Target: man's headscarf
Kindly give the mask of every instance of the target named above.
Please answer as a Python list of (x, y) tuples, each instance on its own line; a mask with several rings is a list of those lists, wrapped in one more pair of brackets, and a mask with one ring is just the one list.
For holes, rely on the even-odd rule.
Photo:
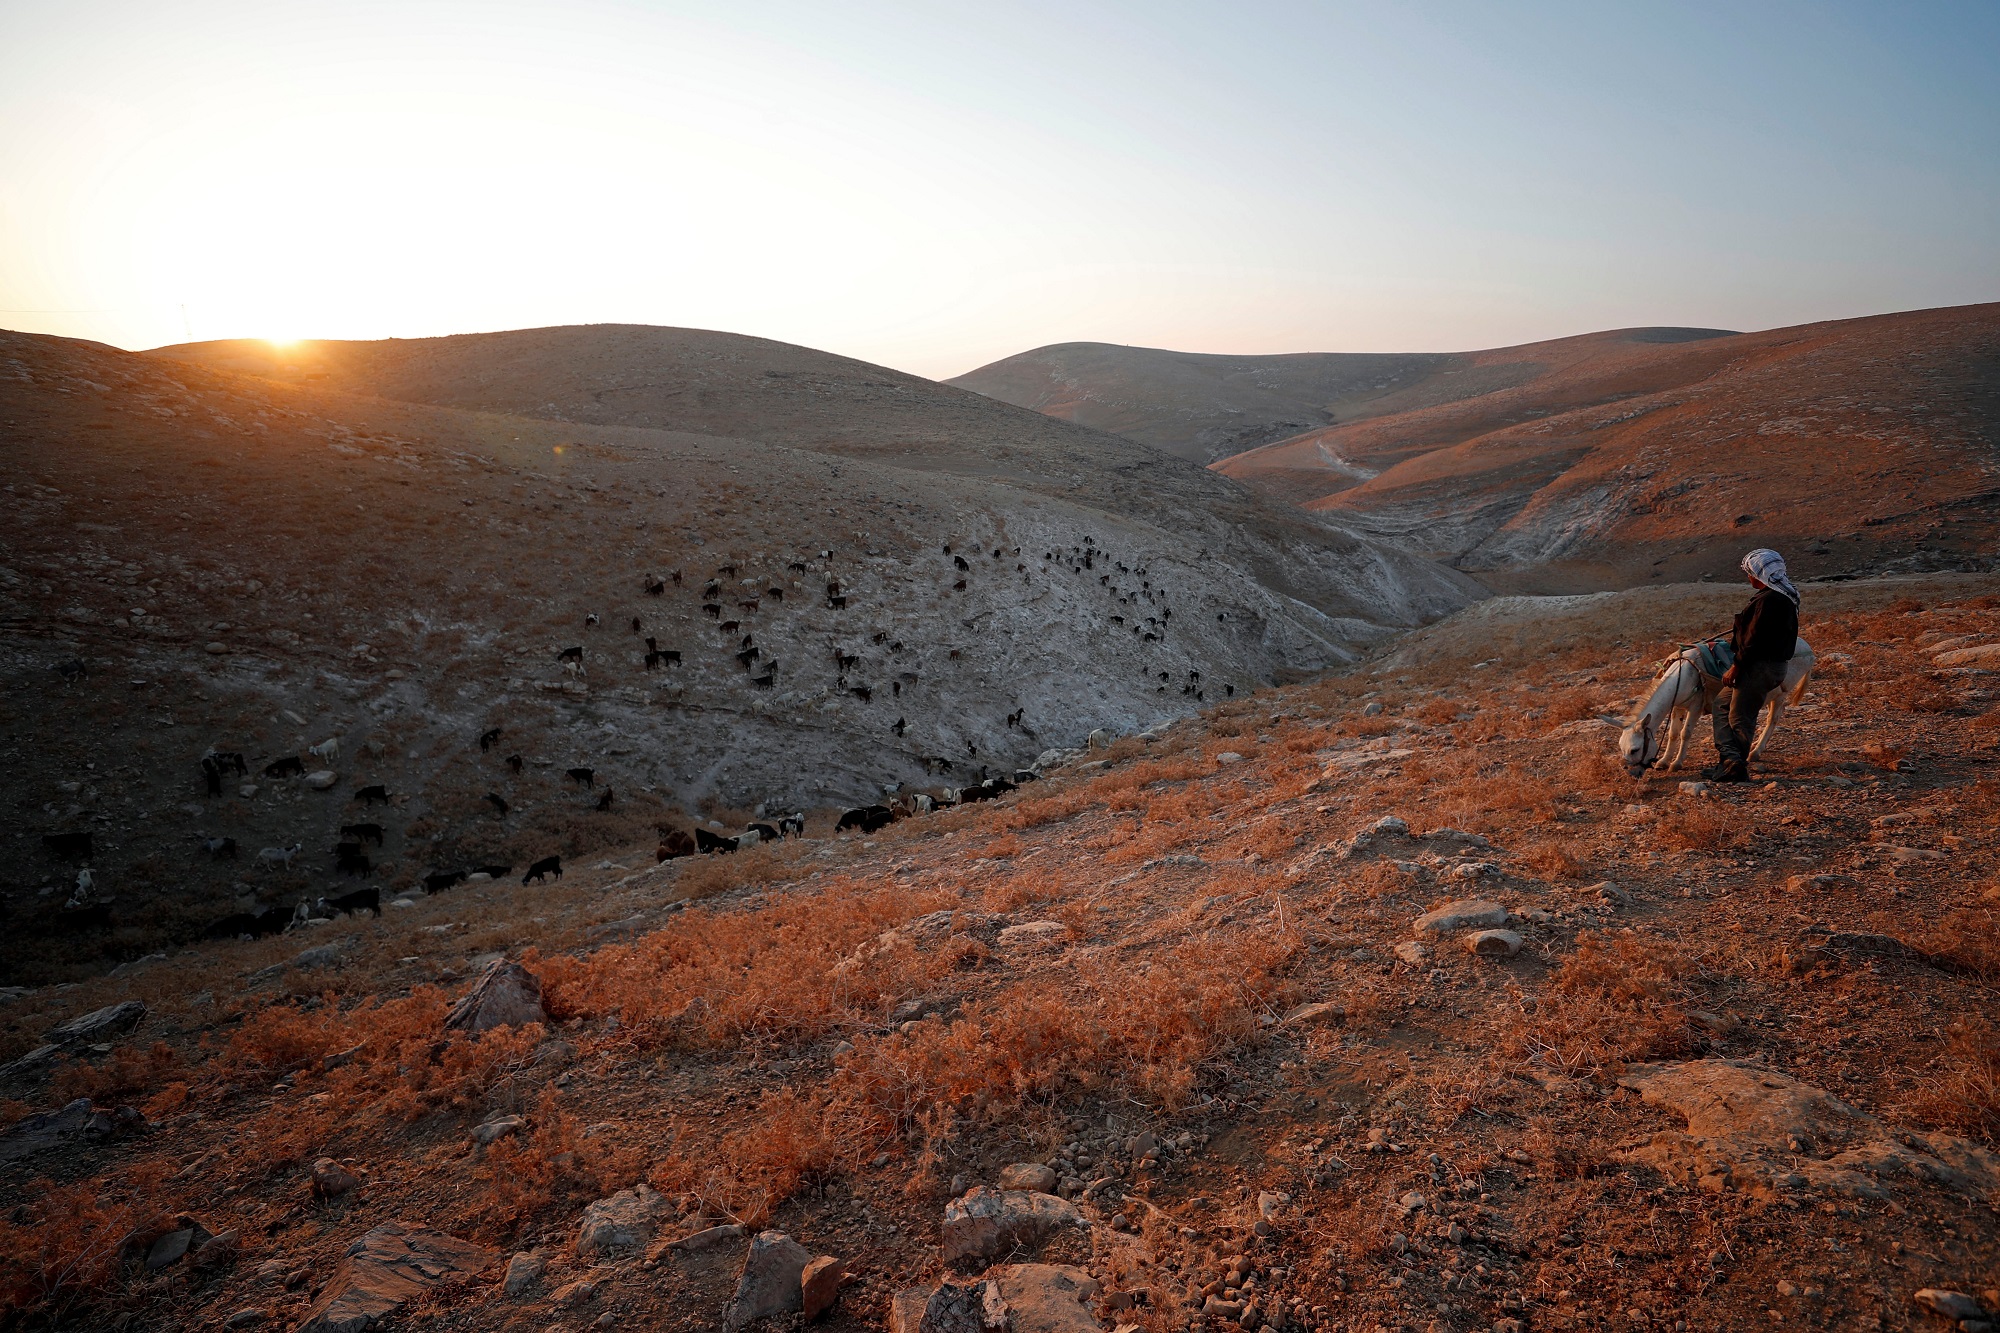
[(1748, 552), (1741, 561), (1741, 568), (1747, 575), (1768, 587), (1775, 589), (1797, 605), (1799, 601), (1799, 592), (1788, 578), (1784, 559), (1779, 553), (1766, 547)]

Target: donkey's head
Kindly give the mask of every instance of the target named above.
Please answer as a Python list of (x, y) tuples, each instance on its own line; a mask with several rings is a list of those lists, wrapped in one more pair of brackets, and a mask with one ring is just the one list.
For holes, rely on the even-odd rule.
[(1656, 761), (1660, 751), (1659, 738), (1651, 716), (1642, 714), (1635, 722), (1624, 729), (1619, 740), (1619, 756), (1631, 777), (1639, 777)]

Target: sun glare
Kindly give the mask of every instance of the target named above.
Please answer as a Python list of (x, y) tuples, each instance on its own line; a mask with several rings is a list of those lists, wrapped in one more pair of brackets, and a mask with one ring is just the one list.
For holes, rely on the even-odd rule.
[(268, 337), (264, 339), (273, 350), (279, 352), (289, 351), (296, 346), (301, 339), (289, 337)]

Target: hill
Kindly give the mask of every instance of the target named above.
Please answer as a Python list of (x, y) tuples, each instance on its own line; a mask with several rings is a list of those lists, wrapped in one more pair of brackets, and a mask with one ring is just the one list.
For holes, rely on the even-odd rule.
[(1308, 430), (1475, 397), (1537, 381), (1583, 360), (1618, 357), (1628, 347), (1646, 348), (1724, 336), (1710, 329), (1638, 329), (1476, 353), (1215, 355), (1090, 343), (1062, 344), (1036, 349), (985, 366), (948, 381), (1002, 401), (1122, 435), (1205, 465)]
[[(999, 798), (885, 828), (650, 868), (641, 843), (536, 891), (485, 883), (275, 941), (206, 944), (112, 974), (10, 996), (0, 1074), (0, 1296), (22, 1327), (357, 1327), (366, 1314), (429, 1329), (798, 1327), (807, 1290), (830, 1300), (825, 1329), (1009, 1326), (1021, 1333), (1242, 1328), (1275, 1330), (1928, 1328), (2000, 1311), (2000, 1042), (1990, 998), (2000, 967), (1993, 758), (2000, 581), (1982, 574), (1807, 585), (1804, 621), (1821, 669), (1746, 786), (1629, 778), (1612, 753), (1619, 722), (1665, 649), (1726, 619), (1742, 590), (1690, 586), (1484, 602), (1324, 678), (1238, 697)], [(101, 750), (99, 782), (133, 752)]]
[(1522, 383), (1456, 402), (1424, 405), (1313, 431), (1225, 460), (1217, 469), (1280, 498), (1365, 521), (1370, 531), (1407, 541), (1500, 589), (1566, 593), (1726, 573), (1744, 546), (1777, 546), (1806, 574), (1952, 567), (1991, 559), (2000, 530), (1993, 457), (2000, 446), (2000, 304), (1848, 320), (1663, 346), (1612, 344)]
[[(590, 854), (654, 828), (807, 809), (818, 823), (900, 784), (941, 793), (1108, 731), (1129, 735), (1277, 677), (1343, 661), (1382, 635), (1465, 604), (1470, 581), (1137, 445), (856, 363), (723, 335), (564, 331), (487, 337), (494, 374), (452, 342), (326, 349), (380, 376), (316, 369), (292, 382), (225, 368), (241, 346), (142, 356), (56, 338), (0, 335), (0, 406), (11, 514), (0, 565), (11, 863), (0, 884), (11, 923), (0, 959), (16, 979), (52, 980), (148, 953), (226, 915), (351, 889), (332, 853), (347, 824), (381, 825), (369, 882), (400, 892), (427, 874)], [(41, 835), (88, 831), (107, 920), (63, 911), (76, 867), (42, 848)], [(632, 385), (642, 365), (651, 397), (603, 422), (577, 421), (606, 383)], [(209, 749), (243, 753), (249, 771), (211, 795), (199, 762)], [(325, 791), (261, 770), (283, 760), (329, 775)], [(239, 859), (210, 860), (202, 841), (228, 838)], [(354, 794), (379, 784), (392, 800), (371, 808)], [(442, 406), (378, 396), (391, 390), (450, 400)], [(256, 858), (299, 846), (289, 866)]]

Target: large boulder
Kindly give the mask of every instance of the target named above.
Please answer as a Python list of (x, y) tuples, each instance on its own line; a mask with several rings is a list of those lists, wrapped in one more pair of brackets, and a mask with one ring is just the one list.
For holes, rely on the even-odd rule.
[(69, 1047), (97, 1042), (129, 1031), (136, 1027), (146, 1015), (147, 1007), (143, 1002), (135, 999), (104, 1007), (69, 1020), (47, 1033), (48, 1042), (60, 1047)]
[(766, 1230), (753, 1237), (734, 1294), (724, 1311), (724, 1327), (733, 1331), (763, 1318), (802, 1309), (802, 1274), (813, 1255), (784, 1232)]
[(477, 1034), (496, 1027), (547, 1023), (547, 1015), (543, 1005), (539, 978), (517, 963), (498, 960), (488, 966), (471, 988), (454, 1006), (446, 1020), (445, 1028)]
[(1022, 1191), (996, 1191), (980, 1185), (946, 1206), (942, 1229), (943, 1256), (947, 1264), (962, 1259), (990, 1259), (1018, 1248), (1037, 1246), (1052, 1233), (1067, 1227), (1083, 1227), (1084, 1219), (1075, 1206), (1061, 1198), (1042, 1193)]
[(1064, 1265), (1020, 1264), (997, 1267), (978, 1279), (949, 1280), (925, 1296), (921, 1290), (898, 1293), (892, 1305), (890, 1324), (893, 1333), (1102, 1333), (1103, 1326), (1090, 1311), (1086, 1302), (1099, 1291), (1099, 1282), (1080, 1269)]
[(363, 1333), (395, 1312), (409, 1300), (445, 1280), (477, 1274), (495, 1259), (495, 1252), (430, 1228), (388, 1223), (355, 1240), (295, 1333)]
[(1788, 1191), (1829, 1192), (1864, 1198), (1889, 1199), (1884, 1180), (1929, 1182), (2000, 1207), (2000, 1154), (1954, 1135), (1898, 1130), (1810, 1085), (1759, 1065), (1716, 1059), (1631, 1067), (1619, 1081), (1648, 1103), (1675, 1112), (1685, 1120), (1686, 1131), (1664, 1131), (1620, 1156), (1648, 1164), (1669, 1177), (1711, 1191), (1777, 1197)]
[(1415, 919), (1414, 928), (1420, 934), (1452, 934), (1463, 930), (1499, 927), (1506, 923), (1508, 912), (1501, 904), (1481, 899), (1460, 899), (1435, 908)]
[(668, 1200), (643, 1183), (588, 1205), (583, 1214), (575, 1246), (579, 1257), (590, 1258), (612, 1251), (640, 1246), (650, 1240), (659, 1221), (673, 1212)]

